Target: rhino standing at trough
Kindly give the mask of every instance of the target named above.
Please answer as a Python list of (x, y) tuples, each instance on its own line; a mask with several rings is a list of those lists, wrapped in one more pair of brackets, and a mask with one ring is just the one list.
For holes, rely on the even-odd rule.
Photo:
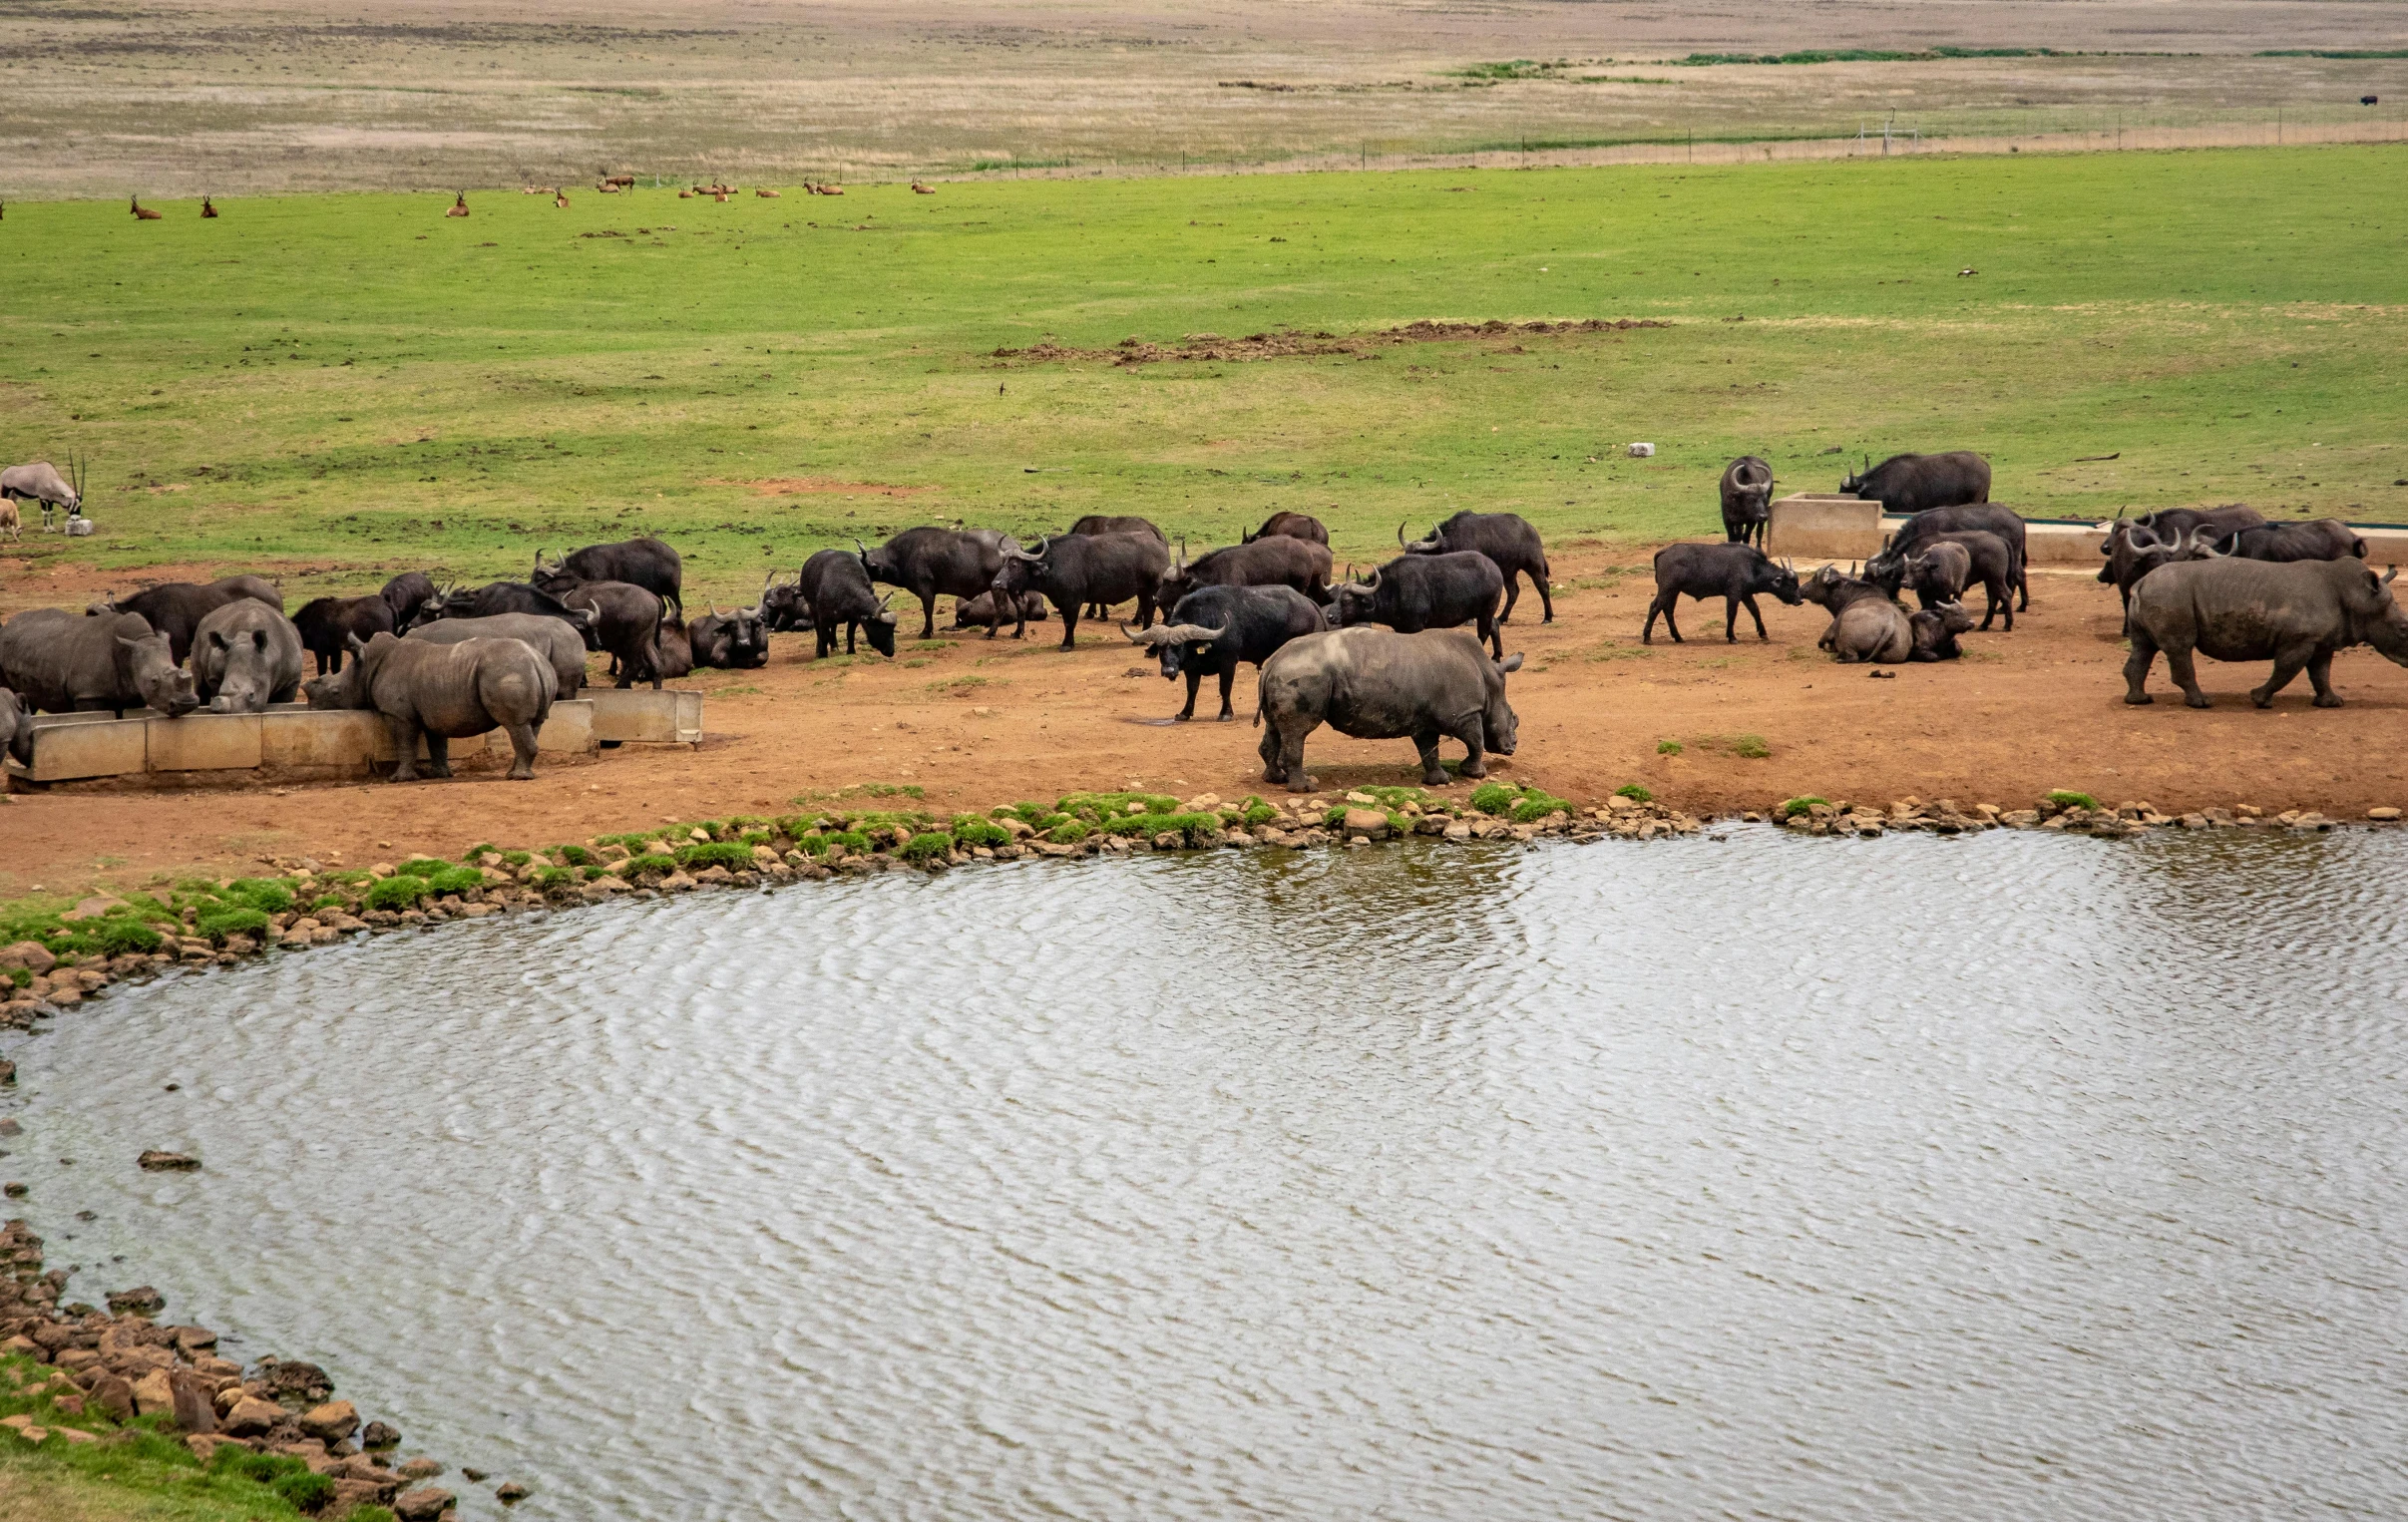
[(32, 710), (11, 690), (0, 686), (0, 749), (23, 766), (32, 766), (35, 729)]
[(2145, 681), (2160, 650), (2189, 707), (2204, 709), (2212, 705), (2196, 680), (2194, 651), (2224, 661), (2273, 660), (2267, 681), (2247, 695), (2261, 709), (2304, 668), (2314, 688), (2314, 707), (2342, 706), (2328, 679), (2333, 652), (2366, 642), (2391, 661), (2408, 667), (2408, 612), (2400, 608), (2389, 586), (2397, 568), (2380, 576), (2357, 560), (2272, 562), (2219, 558), (2173, 563), (2156, 569), (2134, 585), (2126, 626), (2133, 651), (2126, 664), (2127, 704), (2151, 704)]
[(533, 613), (506, 613), (482, 617), (440, 618), (421, 623), (406, 632), (406, 639), (449, 645), (472, 639), (517, 638), (527, 643), (548, 661), (555, 673), (556, 699), (572, 698), (586, 683), (586, 642), (579, 627), (559, 618)]
[(295, 624), (262, 602), (245, 597), (205, 614), (194, 633), (192, 672), (198, 696), (215, 713), (261, 713), (268, 704), (293, 701), (303, 676), (304, 648)]
[(416, 781), (417, 750), (423, 737), (433, 777), (450, 777), (449, 740), (483, 734), (499, 727), (508, 731), (515, 754), (508, 778), (532, 780), (538, 734), (558, 693), (552, 665), (536, 649), (519, 639), (472, 639), (448, 645), (381, 634), (352, 650), (353, 659), (341, 673), (312, 678), (305, 688), (311, 708), (371, 710), (384, 715), (397, 757), (393, 782)]
[(1517, 745), (1517, 720), (1505, 697), (1505, 677), (1521, 665), (1520, 653), (1501, 661), (1489, 659), (1476, 636), (1453, 628), (1406, 634), (1376, 627), (1349, 627), (1304, 636), (1288, 641), (1261, 667), (1256, 722), (1267, 730), (1259, 747), (1266, 783), (1283, 783), (1293, 792), (1312, 792), (1318, 783), (1303, 770), (1306, 737), (1323, 723), (1358, 739), (1411, 738), (1419, 752), (1425, 786), (1444, 786), (1450, 781), (1437, 756), (1440, 740), (1450, 735), (1467, 746), (1461, 776), (1478, 779), (1486, 774), (1485, 753), (1512, 755)]
[(0, 685), (13, 690), (35, 712), (124, 711), (148, 707), (176, 717), (201, 706), (191, 674), (179, 668), (166, 635), (155, 632), (139, 614), (114, 612), (80, 615), (60, 608), (30, 610), (0, 625)]

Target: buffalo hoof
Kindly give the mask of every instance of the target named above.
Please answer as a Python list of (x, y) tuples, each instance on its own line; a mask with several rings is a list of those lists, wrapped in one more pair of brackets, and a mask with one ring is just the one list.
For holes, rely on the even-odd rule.
[(2312, 700), (2312, 706), (2320, 708), (2335, 708), (2343, 706), (2343, 700), (2336, 695), (2318, 694)]
[(438, 779), (450, 779), (453, 774), (448, 765), (430, 766), (428, 775)]
[[(1463, 778), (1476, 779), (1485, 778), (1488, 774), (1487, 769), (1483, 763), (1468, 762), (1460, 768), (1459, 776)], [(1440, 782), (1432, 785), (1444, 785)]]
[(2186, 705), (2191, 708), (2203, 710), (2211, 708), (2212, 702), (2203, 694), (2196, 697), (2186, 697)]
[(1173, 716), (1173, 722), (1178, 723), (1184, 723), (1192, 721), (1193, 717), (1192, 712), (1181, 712)]
[(1233, 711), (1226, 711), (1218, 715), (1216, 722), (1225, 723), (1235, 722), (1235, 715)]
[(1440, 768), (1435, 768), (1424, 774), (1423, 786), (1429, 788), (1445, 787), (1453, 780)]
[(2149, 705), (2154, 703), (2154, 696), (2145, 692), (2140, 693), (2128, 693), (2124, 700), (2129, 705)]

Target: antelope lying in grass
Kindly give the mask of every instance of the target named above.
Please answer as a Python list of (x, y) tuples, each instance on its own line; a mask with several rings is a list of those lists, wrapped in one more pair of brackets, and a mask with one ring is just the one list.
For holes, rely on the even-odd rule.
[(5, 533), (12, 541), (21, 542), (21, 517), (14, 500), (0, 497), (0, 533)]
[(761, 198), (780, 198), (780, 192), (776, 190), (764, 188), (757, 188), (754, 193)]
[(204, 219), (213, 219), (218, 217), (219, 213), (214, 207), (210, 196), (204, 195), (200, 215)]
[(567, 208), (570, 203), (569, 198), (566, 194), (565, 190), (555, 190), (555, 202), (556, 208)]
[(163, 213), (156, 209), (141, 207), (138, 196), (130, 196), (130, 210), (137, 219), (148, 220), (162, 219)]
[(936, 194), (936, 189), (915, 180), (910, 187), (912, 192), (919, 194)]
[(446, 217), (465, 217), (471, 214), (465, 202), (465, 191), (457, 192), (454, 205), (446, 209), (445, 213)]

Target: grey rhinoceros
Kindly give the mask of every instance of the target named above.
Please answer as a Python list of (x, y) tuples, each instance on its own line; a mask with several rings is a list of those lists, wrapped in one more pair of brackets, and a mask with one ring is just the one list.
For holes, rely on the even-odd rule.
[(21, 765), (31, 767), (33, 758), (34, 728), (32, 712), (11, 689), (0, 688), (0, 748)]
[(2328, 678), (2334, 651), (2365, 642), (2396, 664), (2408, 665), (2408, 613), (2399, 606), (2389, 586), (2397, 569), (2379, 576), (2357, 559), (2274, 563), (2222, 557), (2164, 565), (2135, 584), (2126, 624), (2132, 651), (2125, 667), (2128, 704), (2150, 704), (2145, 680), (2159, 651), (2166, 653), (2168, 669), (2193, 709), (2211, 705), (2197, 681), (2194, 651), (2224, 661), (2272, 659), (2273, 667), (2265, 683), (2247, 694), (2260, 709), (2304, 667), (2314, 688), (2314, 707), (2341, 706)]
[(379, 633), (364, 644), (352, 641), (352, 660), (342, 672), (310, 679), (304, 687), (311, 708), (373, 710), (386, 716), (397, 755), (394, 782), (417, 780), (416, 755), (422, 737), (427, 747), (431, 775), (449, 778), (448, 740), (506, 729), (514, 747), (514, 761), (507, 775), (513, 780), (532, 780), (538, 733), (558, 693), (552, 663), (525, 641), (513, 638), (475, 639), (447, 645)]
[(1300, 636), (1285, 643), (1260, 667), (1257, 722), (1267, 729), (1259, 748), (1266, 782), (1283, 783), (1292, 791), (1312, 791), (1316, 784), (1303, 768), (1305, 738), (1323, 723), (1356, 738), (1411, 738), (1419, 752), (1426, 786), (1443, 786), (1450, 780), (1437, 759), (1440, 740), (1451, 735), (1467, 747), (1460, 774), (1468, 779), (1485, 776), (1485, 753), (1514, 754), (1518, 721), (1506, 700), (1505, 676), (1521, 667), (1520, 653), (1500, 662), (1489, 658), (1474, 635), (1452, 629), (1406, 633), (1360, 625)]
[(156, 632), (140, 614), (127, 613), (79, 614), (60, 608), (41, 608), (18, 615), (0, 627), (0, 684), (15, 691), (23, 703), (35, 712), (123, 711), (148, 707), (176, 717), (201, 705), (192, 677), (175, 663), (167, 636)]
[(197, 692), (212, 712), (260, 713), (270, 703), (292, 702), (302, 678), (305, 653), (296, 625), (265, 603), (245, 596), (203, 615), (194, 632), (191, 664)]

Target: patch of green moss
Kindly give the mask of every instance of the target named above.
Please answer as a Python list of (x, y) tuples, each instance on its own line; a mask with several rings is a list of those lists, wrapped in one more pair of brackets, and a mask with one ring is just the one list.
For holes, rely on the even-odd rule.
[(1814, 805), (1827, 805), (1828, 800), (1818, 795), (1806, 795), (1785, 800), (1777, 812), (1785, 819), (1808, 813)]
[(1052, 844), (1075, 845), (1087, 840), (1093, 829), (1086, 823), (1076, 818), (1064, 817), (1046, 829), (1045, 836)]
[(371, 888), (363, 902), (366, 908), (372, 911), (400, 912), (414, 907), (429, 894), (431, 886), (428, 880), (416, 875), (398, 873), (392, 877), (381, 881)]
[(732, 871), (750, 870), (755, 864), (749, 848), (735, 841), (690, 844), (680, 849), (675, 856), (676, 864), (687, 869), (703, 870), (716, 866)]
[(952, 831), (954, 839), (966, 847), (985, 846), (991, 848), (1008, 844), (1011, 839), (1010, 833), (999, 825), (976, 815), (962, 815), (953, 820)]
[(994, 810), (993, 817), (1001, 818), (1007, 814), (1015, 816), (1032, 828), (1041, 829), (1048, 827), (1048, 822), (1062, 812), (1031, 801), (1021, 801), (1011, 805)]
[(463, 853), (460, 859), (463, 863), (475, 864), (483, 854), (490, 853), (500, 854), (501, 848), (494, 843), (484, 842), (473, 846)]
[(662, 853), (655, 852), (632, 858), (619, 866), (620, 875), (629, 879), (645, 874), (665, 875), (676, 870), (678, 864), (675, 857)]
[(903, 859), (918, 864), (948, 856), (954, 845), (954, 837), (947, 832), (932, 831), (912, 836), (901, 849)]
[(198, 918), (196, 929), (200, 936), (220, 944), (229, 937), (236, 935), (259, 937), (266, 935), (270, 924), (268, 915), (260, 910), (241, 907), (224, 907), (202, 912)]
[(2087, 793), (2057, 788), (2044, 795), (2044, 801), (2061, 809), (2081, 808), (2087, 810), (2098, 810), (2103, 806), (2096, 797)]
[(536, 890), (547, 895), (568, 890), (578, 883), (578, 874), (575, 869), (558, 867), (546, 867), (537, 869), (529, 881)]
[(1492, 816), (1504, 814), (1513, 804), (1516, 790), (1504, 784), (1493, 782), (1485, 782), (1473, 790), (1469, 800), (1471, 807), (1480, 812)]
[(547, 854), (562, 865), (570, 867), (584, 867), (594, 864), (598, 858), (585, 847), (574, 845), (560, 845), (552, 848)]
[(158, 951), (164, 942), (162, 936), (150, 927), (130, 919), (110, 918), (100, 922), (94, 937), (102, 953), (111, 956), (134, 953), (148, 953)]
[(1093, 823), (1100, 823), (1108, 816), (1129, 814), (1130, 804), (1141, 805), (1140, 813), (1166, 815), (1178, 811), (1179, 801), (1172, 796), (1130, 792), (1081, 793), (1068, 794), (1056, 802), (1055, 811)]
[(1659, 742), (1656, 748), (1657, 755), (1676, 756), (1683, 754), (1685, 746), (1678, 740), (1667, 739)]
[(237, 879), (219, 892), (219, 897), (227, 902), (257, 910), (269, 916), (289, 912), (293, 906), (293, 897), (288, 885), (281, 881), (260, 879)]
[(1615, 790), (1615, 796), (1628, 798), (1637, 803), (1649, 803), (1654, 801), (1653, 792), (1640, 784), (1632, 783), (1623, 785)]

